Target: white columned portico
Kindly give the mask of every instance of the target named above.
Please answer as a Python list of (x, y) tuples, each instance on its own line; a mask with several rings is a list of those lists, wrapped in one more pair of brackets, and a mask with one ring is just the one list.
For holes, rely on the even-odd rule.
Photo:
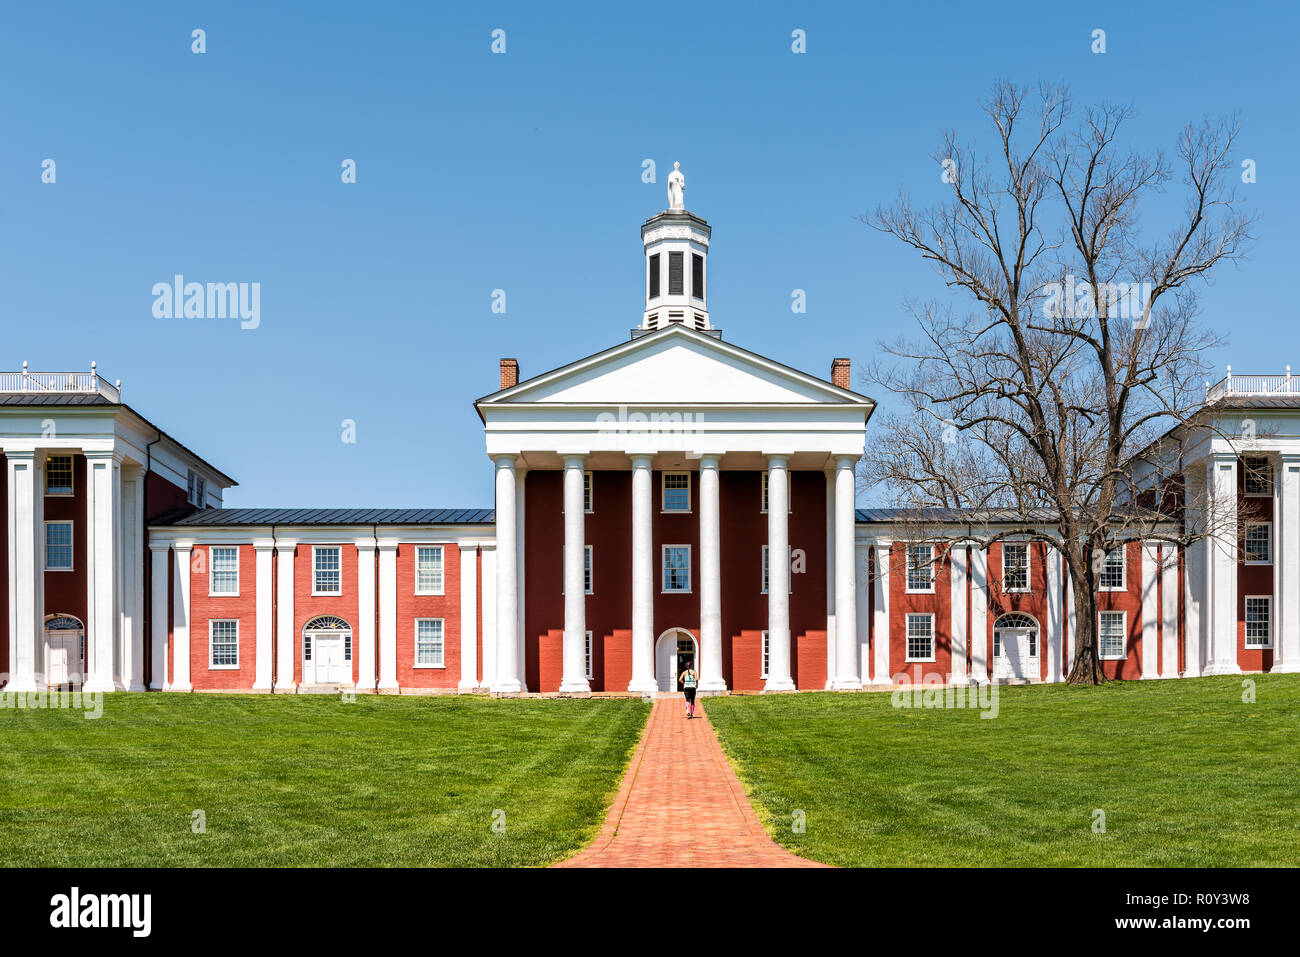
[(295, 688), (295, 644), (294, 575), (297, 541), (293, 539), (276, 539), (276, 549), (277, 606), (275, 679), (274, 688), (277, 692), (293, 692)]
[(989, 683), (990, 673), (987, 649), (988, 641), (988, 583), (987, 550), (977, 545), (971, 548), (970, 640), (971, 656), (971, 678), (976, 684)]
[(381, 539), (378, 543), (378, 589), (377, 602), (379, 610), (379, 691), (393, 692), (399, 690), (397, 675), (397, 557), (399, 542), (394, 539)]
[(632, 674), (628, 689), (632, 693), (652, 694), (658, 689), (654, 674), (654, 573), (652, 519), (653, 497), (652, 458), (648, 455), (632, 456)]
[(190, 605), (190, 577), (192, 542), (176, 542), (173, 548), (174, 559), (173, 606), (173, 646), (172, 679), (168, 690), (188, 692), (193, 690), (190, 676), (191, 626)]
[(256, 539), (253, 543), (255, 566), (255, 670), (253, 690), (268, 692), (272, 690), (273, 684), (274, 651), (274, 596), (273, 592), (274, 570), (274, 542), (270, 539)]
[(964, 544), (955, 544), (949, 548), (949, 564), (951, 571), (951, 601), (950, 605), (951, 625), (950, 682), (955, 685), (965, 685), (969, 683), (967, 667), (968, 640), (967, 627), (967, 600), (969, 585), (967, 566), (969, 549)]
[(122, 572), (119, 578), (119, 593), (121, 597), (121, 621), (122, 647), (121, 682), (127, 691), (144, 691), (145, 638), (144, 629), (144, 526), (143, 519), (144, 467), (133, 463), (122, 469)]
[(562, 658), (562, 678), (559, 690), (565, 693), (584, 693), (590, 691), (585, 665), (586, 615), (584, 465), (584, 455), (572, 454), (564, 457), (563, 492), (565, 535), (563, 570), (564, 574), (564, 624)]
[(477, 544), (459, 543), (460, 604), (460, 623), (461, 639), (460, 643), (461, 673), (457, 688), (462, 691), (474, 690), (478, 687), (477, 632), (479, 617), (477, 575)]
[(377, 688), (376, 649), (376, 630), (377, 608), (376, 581), (377, 574), (376, 557), (376, 540), (371, 537), (356, 540), (358, 559), (358, 617), (355, 648), (357, 663), (356, 689), (373, 693)]
[(29, 692), (44, 689), (44, 584), (43, 457), (38, 450), (19, 450), (6, 448), (7, 505), (9, 680), (5, 690), (12, 692)]
[(1145, 679), (1156, 679), (1159, 675), (1158, 634), (1160, 611), (1159, 597), (1160, 563), (1159, 542), (1148, 541), (1141, 543), (1141, 559), (1142, 579), (1141, 586), (1142, 646), (1140, 656), (1140, 678)]
[(1279, 605), (1275, 632), (1273, 672), (1300, 673), (1300, 565), (1300, 454), (1283, 452), (1280, 456), (1277, 480), (1276, 553), (1276, 580), (1279, 586), (1275, 591)]
[(876, 685), (888, 685), (893, 683), (890, 671), (889, 653), (890, 639), (889, 629), (890, 607), (890, 572), (892, 541), (888, 539), (877, 539), (873, 547), (874, 575), (874, 606), (872, 636), (873, 668), (872, 683)]
[(1178, 656), (1179, 646), (1178, 617), (1179, 603), (1178, 549), (1169, 543), (1163, 543), (1161, 553), (1161, 613), (1162, 619), (1161, 678), (1179, 678)]
[(149, 545), (151, 564), (151, 613), (151, 662), (149, 690), (163, 690), (168, 687), (167, 666), (168, 659), (167, 644), (169, 629), (169, 573), (170, 545), (166, 542), (151, 541)]
[(1237, 658), (1237, 534), (1237, 456), (1233, 453), (1214, 453), (1210, 458), (1207, 469), (1208, 530), (1211, 536), (1206, 541), (1206, 589), (1209, 661), (1203, 675), (1235, 675), (1241, 673)]
[(526, 617), (526, 600), (527, 596), (526, 581), (526, 500), (527, 468), (518, 462), (515, 472), (515, 514), (516, 546), (515, 551), (516, 573), (516, 606), (517, 616), (515, 674), (521, 692), (527, 692)]
[(864, 682), (858, 671), (855, 630), (851, 624), (856, 621), (855, 538), (856, 522), (855, 477), (856, 457), (838, 456), (835, 460), (835, 494), (834, 498), (835, 534), (834, 588), (836, 632), (835, 677), (832, 687), (837, 690), (858, 690)]
[(835, 578), (836, 521), (835, 508), (835, 468), (825, 469), (826, 487), (825, 531), (826, 535), (826, 645), (827, 663), (825, 688), (829, 690), (833, 689), (835, 676), (837, 672), (837, 632)]
[(115, 650), (119, 636), (119, 600), (118, 577), (120, 570), (118, 538), (121, 531), (120, 505), (121, 495), (121, 456), (113, 451), (86, 451), (86, 459), (87, 615), (86, 630), (87, 678), (83, 689), (88, 692), (107, 692), (116, 690)]
[(1047, 617), (1045, 633), (1041, 637), (1041, 642), (1047, 646), (1047, 683), (1063, 681), (1063, 645), (1064, 633), (1063, 554), (1048, 544), (1045, 550), (1046, 561)]
[(701, 661), (699, 671), (699, 691), (704, 692), (719, 692), (728, 690), (723, 675), (721, 608), (721, 551), (719, 454), (703, 454), (700, 458), (700, 578)]
[(519, 675), (519, 612), (518, 589), (516, 455), (496, 456), (496, 546), (497, 598), (494, 673), (491, 691), (503, 694), (518, 694), (521, 690)]
[(786, 455), (768, 454), (768, 619), (769, 671), (764, 690), (770, 692), (796, 690), (791, 674), (791, 639), (789, 619), (790, 561), (788, 530), (789, 508), (789, 479)]

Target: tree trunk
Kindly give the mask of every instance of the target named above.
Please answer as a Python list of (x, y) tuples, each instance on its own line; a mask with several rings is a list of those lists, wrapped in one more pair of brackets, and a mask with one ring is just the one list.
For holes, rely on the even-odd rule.
[(1069, 674), (1065, 681), (1069, 684), (1084, 685), (1101, 685), (1108, 680), (1103, 672), (1098, 651), (1096, 628), (1098, 617), (1097, 593), (1090, 573), (1082, 576), (1071, 574), (1071, 586), (1074, 591), (1076, 613), (1075, 618), (1075, 657)]

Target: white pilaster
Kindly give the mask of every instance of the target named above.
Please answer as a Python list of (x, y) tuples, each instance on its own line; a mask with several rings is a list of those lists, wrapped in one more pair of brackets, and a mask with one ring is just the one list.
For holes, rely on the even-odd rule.
[(652, 520), (653, 497), (652, 462), (650, 456), (635, 456), (632, 460), (632, 674), (628, 690), (634, 693), (654, 693), (657, 689), (654, 673), (654, 615), (653, 602), (655, 577), (653, 555)]
[(871, 627), (872, 623), (871, 606), (871, 590), (873, 586), (873, 579), (871, 573), (871, 542), (866, 540), (856, 542), (855, 558), (857, 602), (856, 617), (853, 627), (856, 637), (855, 659), (864, 685), (871, 684)]
[(255, 670), (253, 691), (271, 691), (273, 686), (274, 652), (274, 542), (270, 539), (258, 539), (253, 542), (255, 586)]
[(719, 455), (703, 454), (700, 458), (700, 567), (701, 660), (699, 671), (701, 692), (718, 692), (727, 690), (723, 670), (721, 612), (721, 547)]
[(1236, 505), (1237, 493), (1237, 456), (1231, 453), (1216, 453), (1210, 457), (1207, 473), (1207, 497), (1210, 504), (1210, 530), (1213, 534), (1206, 542), (1206, 584), (1209, 663), (1202, 674), (1208, 675), (1241, 674), (1237, 656), (1237, 577), (1238, 573)]
[(483, 617), (482, 668), (480, 676), (480, 687), (491, 689), (495, 687), (497, 640), (496, 618), (497, 614), (497, 549), (494, 542), (484, 546), (482, 551)]
[(835, 480), (835, 557), (834, 570), (835, 622), (845, 622), (842, 632), (837, 629), (836, 657), (837, 669), (833, 687), (837, 690), (855, 690), (862, 687), (862, 677), (858, 672), (855, 652), (856, 636), (849, 625), (856, 620), (855, 539), (855, 473), (856, 459), (848, 456), (836, 457)]
[(460, 601), (460, 641), (461, 675), (458, 685), (459, 690), (468, 691), (478, 688), (477, 635), (478, 617), (477, 560), (477, 546), (473, 544), (459, 544)]
[(837, 672), (837, 648), (835, 535), (836, 518), (835, 509), (835, 468), (825, 470), (826, 483), (825, 487), (826, 551), (826, 628), (827, 648), (826, 689), (831, 690), (834, 685), (834, 679)]
[(783, 455), (768, 455), (768, 613), (769, 669), (764, 691), (791, 691), (796, 689), (791, 676), (791, 638), (789, 621), (790, 557), (788, 534), (789, 502), (789, 478), (787, 468), (787, 457)]
[(876, 540), (873, 551), (874, 569), (874, 617), (872, 633), (873, 663), (872, 683), (878, 685), (892, 684), (892, 676), (890, 672), (890, 585), (892, 542), (886, 539)]
[(143, 577), (145, 573), (143, 515), (145, 474), (142, 466), (133, 464), (123, 468), (122, 499), (123, 558), (119, 589), (122, 596), (122, 681), (128, 691), (144, 691), (145, 636), (144, 631), (144, 596)]
[(1140, 656), (1140, 675), (1142, 679), (1153, 679), (1159, 677), (1158, 660), (1158, 624), (1160, 615), (1159, 592), (1159, 542), (1149, 541), (1141, 543), (1142, 595), (1141, 613), (1142, 617), (1142, 646)]
[(987, 683), (990, 679), (987, 648), (988, 626), (988, 591), (987, 550), (974, 545), (971, 549), (971, 593), (970, 602), (971, 610), (970, 635), (971, 655), (971, 677), (977, 683)]
[(521, 692), (519, 641), (520, 634), (518, 593), (519, 583), (517, 548), (516, 455), (501, 455), (496, 458), (496, 551), (497, 591), (495, 676), (491, 691), (508, 694)]
[(173, 647), (172, 680), (167, 690), (185, 692), (192, 691), (191, 676), (191, 640), (190, 585), (192, 542), (177, 542), (173, 549), (174, 560), (173, 585)]
[(379, 540), (378, 545), (378, 592), (377, 601), (379, 608), (379, 691), (397, 691), (399, 687), (397, 675), (397, 575), (396, 571), (398, 544), (397, 540)]
[(296, 657), (294, 597), (295, 557), (297, 542), (293, 539), (276, 539), (277, 614), (276, 635), (275, 688), (277, 692), (293, 692), (296, 687), (295, 675)]
[(585, 665), (586, 615), (585, 556), (584, 458), (580, 455), (569, 455), (564, 458), (563, 495), (565, 538), (563, 561), (565, 614), (562, 653), (562, 678), (559, 690), (566, 693), (582, 693), (590, 691)]
[(1283, 453), (1280, 458), (1277, 482), (1277, 514), (1275, 518), (1275, 560), (1278, 564), (1276, 571), (1278, 603), (1273, 672), (1300, 673), (1300, 454)]
[(376, 615), (377, 607), (376, 584), (376, 540), (372, 537), (356, 541), (358, 557), (358, 620), (355, 636), (356, 640), (357, 676), (356, 688), (360, 691), (373, 692), (377, 687), (376, 652)]
[(87, 678), (83, 689), (88, 692), (106, 692), (116, 690), (115, 651), (119, 636), (119, 597), (118, 592), (121, 478), (121, 459), (114, 452), (86, 452), (87, 467), (86, 494), (87, 516), (87, 614), (86, 632)]
[(526, 615), (526, 483), (528, 470), (520, 465), (515, 472), (516, 547), (515, 551), (516, 573), (515, 603), (517, 612), (515, 672), (520, 691), (527, 692)]
[(1047, 682), (1061, 682), (1064, 676), (1062, 656), (1064, 632), (1063, 609), (1064, 605), (1063, 590), (1063, 555), (1048, 544), (1045, 551), (1046, 560), (1047, 619), (1041, 641), (1046, 647), (1048, 669), (1047, 674)]
[(5, 690), (11, 692), (29, 692), (44, 689), (44, 584), (43, 455), (37, 451), (6, 450), (7, 504), (9, 680)]
[(170, 546), (165, 542), (150, 542), (151, 580), (150, 592), (151, 596), (151, 674), (149, 690), (162, 690), (168, 687), (168, 657), (167, 646), (169, 631), (169, 599), (170, 595), (169, 576)]
[(1072, 670), (1077, 653), (1077, 640), (1078, 628), (1076, 603), (1072, 577), (1067, 566), (1064, 576), (1066, 580), (1066, 612), (1067, 652), (1063, 667), (1063, 674), (1067, 678)]
[(1178, 624), (1179, 588), (1178, 550), (1173, 544), (1165, 543), (1162, 547), (1161, 578), (1161, 613), (1162, 621), (1161, 678), (1179, 678), (1178, 656), (1179, 642)]
[(967, 603), (969, 580), (967, 565), (969, 550), (966, 545), (953, 545), (949, 551), (951, 578), (951, 671), (950, 682), (955, 685), (969, 684), (969, 676), (967, 668), (968, 641), (967, 628)]

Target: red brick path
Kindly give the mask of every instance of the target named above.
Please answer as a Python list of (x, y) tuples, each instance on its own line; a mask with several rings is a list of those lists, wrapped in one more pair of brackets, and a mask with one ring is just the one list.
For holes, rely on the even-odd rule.
[(807, 867), (824, 866), (789, 853), (774, 842), (764, 831), (699, 702), (694, 719), (686, 720), (681, 696), (657, 699), (636, 751), (599, 836), (589, 848), (555, 866), (568, 867)]

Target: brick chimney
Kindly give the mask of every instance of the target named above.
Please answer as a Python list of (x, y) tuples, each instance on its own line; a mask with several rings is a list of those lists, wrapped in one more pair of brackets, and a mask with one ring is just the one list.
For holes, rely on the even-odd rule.
[(834, 386), (851, 391), (851, 363), (849, 358), (834, 358), (832, 363), (830, 380)]
[(500, 361), (500, 389), (504, 390), (515, 386), (519, 380), (519, 371), (518, 360), (511, 358), (502, 358)]

